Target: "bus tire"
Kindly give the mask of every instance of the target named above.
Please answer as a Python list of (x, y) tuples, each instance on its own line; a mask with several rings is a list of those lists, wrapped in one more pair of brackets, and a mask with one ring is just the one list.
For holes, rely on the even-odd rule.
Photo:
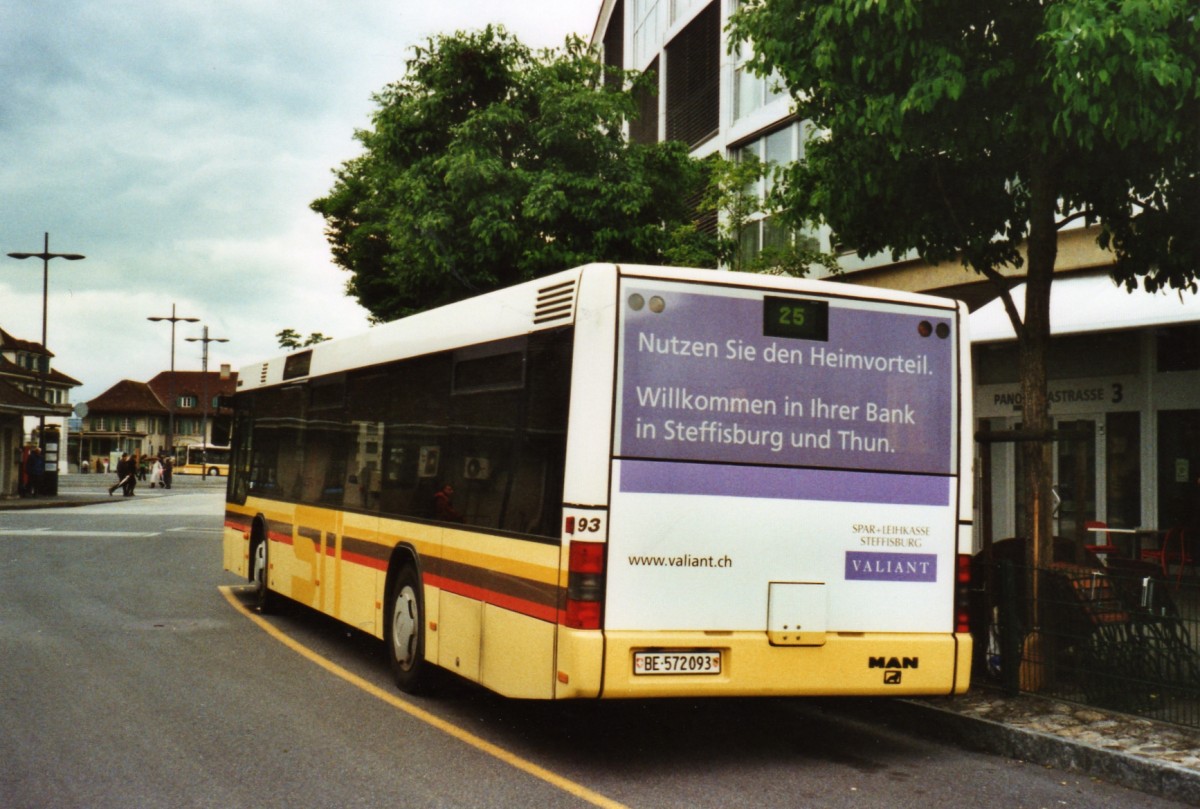
[(220, 477), (220, 473), (217, 468), (213, 467), (208, 470), (207, 475), (215, 477)]
[(425, 660), (425, 621), (423, 605), (423, 590), (419, 576), (412, 564), (405, 563), (398, 571), (389, 594), (385, 639), (388, 661), (398, 688), (406, 693), (420, 693), (429, 689), (433, 666)]
[(258, 612), (268, 614), (276, 610), (278, 603), (278, 596), (269, 589), (268, 582), (269, 560), (267, 539), (263, 538), (254, 547), (251, 558), (251, 582), (253, 586), (253, 605)]

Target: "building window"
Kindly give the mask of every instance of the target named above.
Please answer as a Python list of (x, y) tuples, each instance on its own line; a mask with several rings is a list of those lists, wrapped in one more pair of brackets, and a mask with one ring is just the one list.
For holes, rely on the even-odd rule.
[(747, 117), (768, 104), (787, 96), (782, 79), (776, 71), (771, 76), (764, 78), (755, 75), (749, 68), (748, 64), (752, 51), (747, 45), (741, 45), (738, 50), (734, 72), (734, 89), (733, 120), (737, 121)]
[(198, 400), (196, 396), (180, 396), (177, 400), (177, 407), (182, 408), (193, 408), (197, 406)]
[(666, 72), (666, 136), (668, 140), (681, 140), (693, 148), (713, 137), (719, 129), (720, 70), (721, 39), (720, 34), (720, 4), (714, 3), (694, 18), (665, 48)]
[(704, 0), (670, 0), (670, 21), (672, 25), (685, 16), (688, 11)]
[(657, 87), (658, 62), (657, 57), (647, 68), (646, 73), (652, 74), (651, 83), (648, 87), (644, 86), (635, 91), (635, 98), (636, 110), (635, 117), (630, 123), (630, 140), (635, 143), (648, 144), (655, 144), (659, 138), (658, 94)]
[(633, 39), (634, 62), (633, 67), (637, 68), (651, 59), (657, 51), (661, 38), (659, 19), (659, 0), (632, 0), (633, 6), (633, 24), (634, 28)]
[(602, 41), (603, 49), (603, 64), (613, 71), (606, 73), (605, 82), (609, 85), (616, 85), (619, 81), (619, 71), (624, 68), (624, 0), (617, 0), (613, 7), (608, 24)]
[[(803, 127), (798, 121), (734, 149), (732, 156), (735, 160), (744, 160), (752, 156), (772, 170), (750, 190), (766, 206), (766, 199), (773, 187), (775, 179), (773, 170), (803, 158)], [(749, 262), (765, 250), (786, 248), (794, 238), (804, 239), (812, 249), (816, 249), (819, 243), (814, 233), (805, 233), (796, 235), (780, 224), (778, 218), (764, 212), (752, 217), (742, 230), (739, 237), (742, 262)]]

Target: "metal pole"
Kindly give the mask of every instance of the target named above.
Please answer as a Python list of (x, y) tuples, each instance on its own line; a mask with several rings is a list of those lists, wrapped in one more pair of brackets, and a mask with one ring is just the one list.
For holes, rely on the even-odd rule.
[(204, 401), (201, 454), (202, 462), (202, 479), (207, 478), (208, 416), (209, 402), (207, 381), (208, 345), (212, 342), (228, 342), (228, 338), (209, 338), (209, 329), (206, 324), (203, 328), (203, 336), (199, 338), (184, 338), (190, 342), (203, 342), (202, 361), (202, 388)]
[(176, 332), (176, 322), (199, 322), (199, 318), (176, 316), (176, 303), (172, 303), (172, 316), (151, 316), (146, 319), (156, 322), (169, 321), (171, 326), (170, 365), (168, 417), (167, 450), (169, 454), (174, 455), (174, 436), (175, 432), (174, 413), (176, 402), (175, 354)]
[[(49, 261), (54, 258), (62, 258), (72, 261), (84, 259), (85, 255), (72, 253), (50, 253), (49, 248), (49, 233), (44, 231), (44, 247), (42, 253), (12, 252), (6, 254), (10, 257), (21, 260), (29, 258), (41, 258), (43, 262), (43, 287), (41, 343), (44, 354), (39, 364), (40, 380), (40, 396), (44, 409), (39, 415), (39, 445), (45, 453), (45, 408), (47, 404), (47, 383), (49, 367), (49, 355), (47, 331), (48, 321), (48, 275)], [(56, 470), (54, 491), (49, 493), (57, 494), (57, 472)]]

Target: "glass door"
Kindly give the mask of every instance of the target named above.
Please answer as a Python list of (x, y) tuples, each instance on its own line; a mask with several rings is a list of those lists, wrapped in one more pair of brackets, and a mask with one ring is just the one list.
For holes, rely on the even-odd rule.
[(1059, 537), (1074, 538), (1086, 522), (1096, 519), (1098, 501), (1097, 450), (1097, 420), (1093, 418), (1056, 420), (1056, 428), (1063, 436), (1055, 443), (1054, 454), (1056, 503), (1055, 516), (1056, 522), (1055, 533)]

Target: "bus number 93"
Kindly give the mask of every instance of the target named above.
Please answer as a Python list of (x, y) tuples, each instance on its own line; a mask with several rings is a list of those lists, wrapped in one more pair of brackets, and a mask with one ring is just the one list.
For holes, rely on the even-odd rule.
[(583, 518), (567, 517), (566, 533), (570, 535), (576, 534), (597, 533), (602, 530), (602, 518)]

